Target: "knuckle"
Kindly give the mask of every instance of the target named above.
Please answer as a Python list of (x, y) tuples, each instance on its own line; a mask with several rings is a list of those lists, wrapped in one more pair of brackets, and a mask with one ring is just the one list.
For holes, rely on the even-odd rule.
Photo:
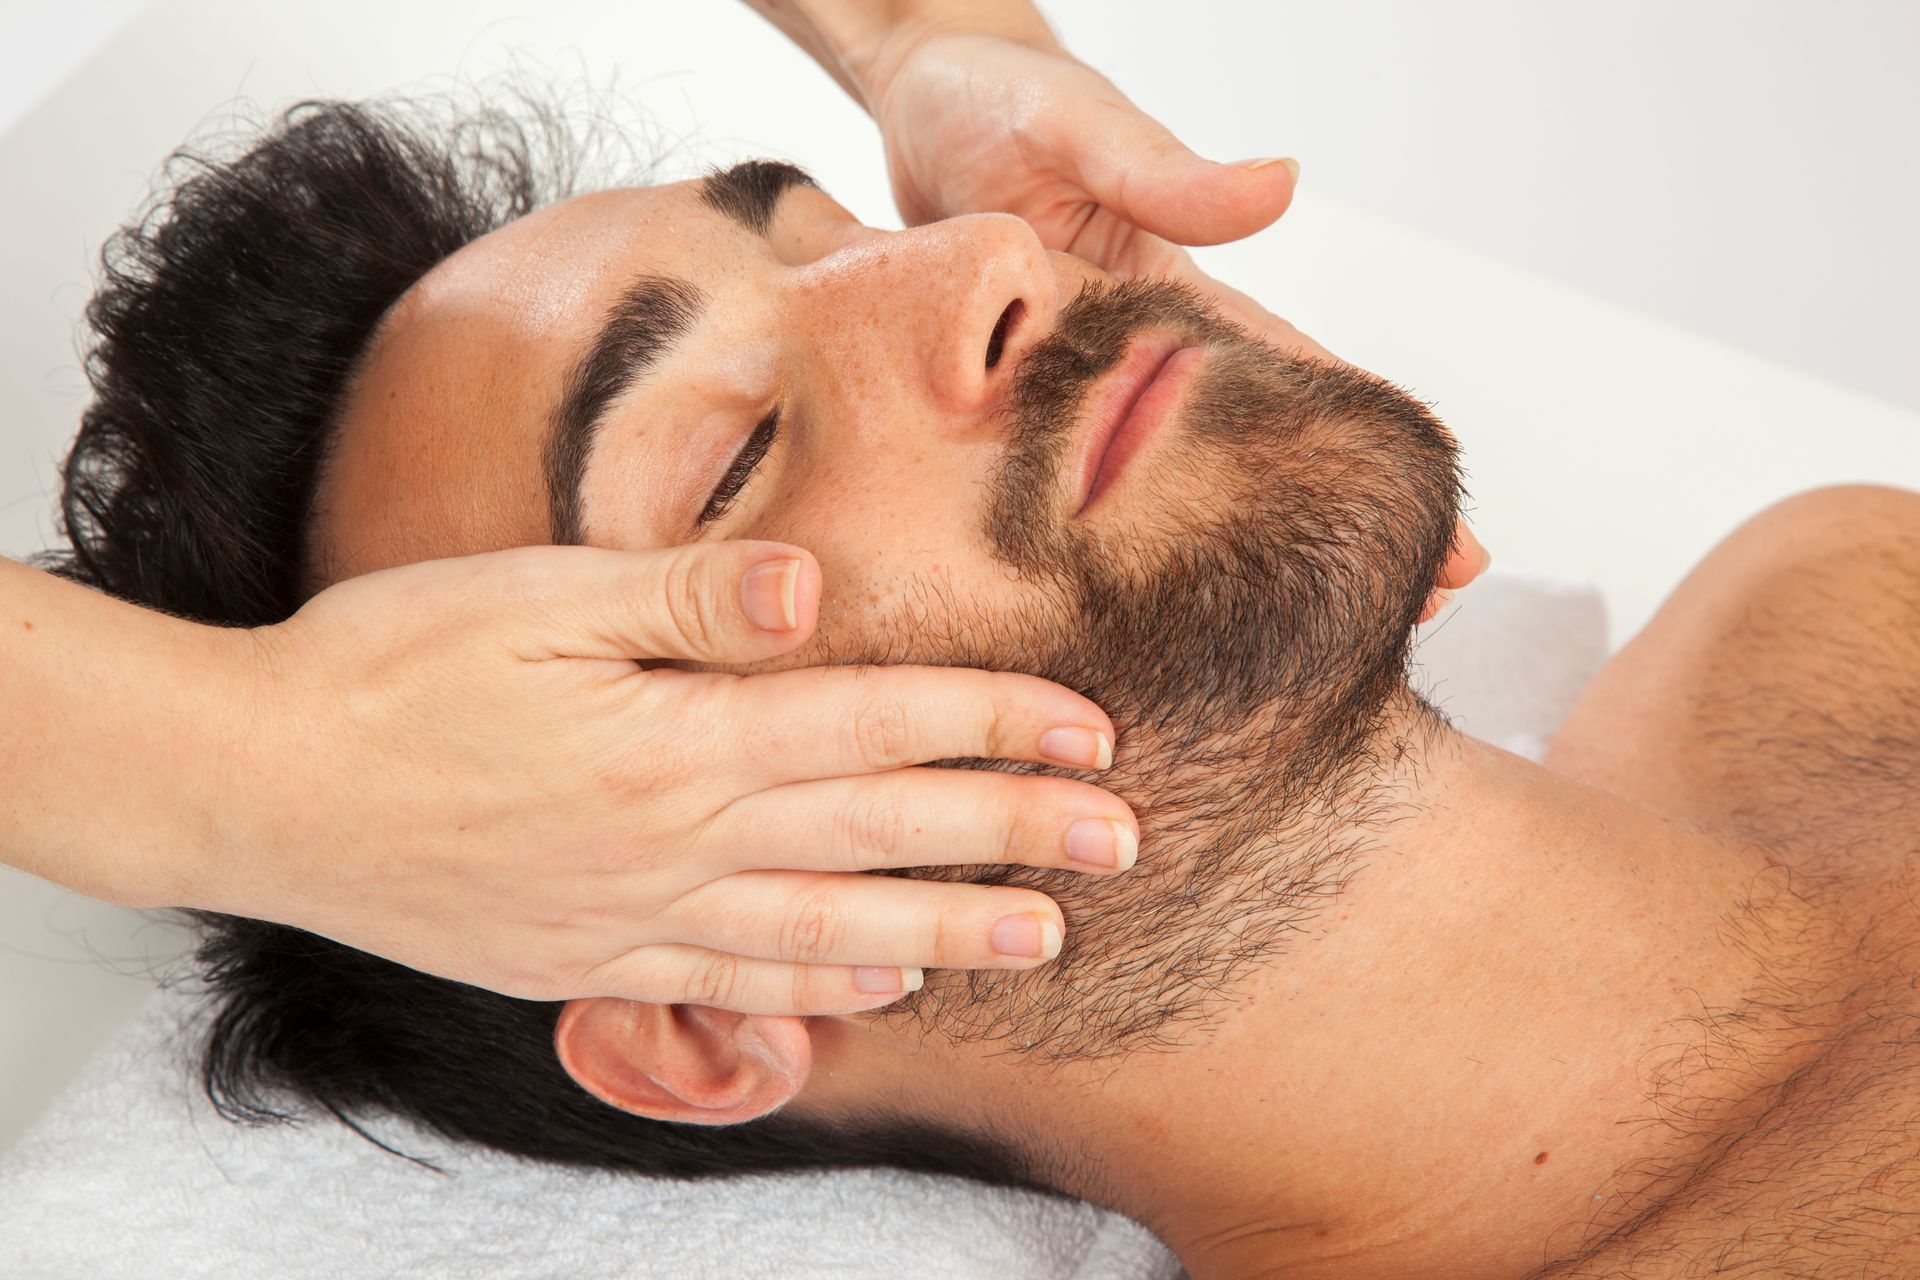
[(1013, 864), (1030, 861), (1029, 850), (1037, 831), (1053, 823), (1044, 793), (1022, 788), (1019, 783), (1038, 779), (996, 778), (992, 786), (986, 790), (973, 807), (971, 835), (978, 848), (967, 857), (968, 862)]
[(1006, 864), (1057, 866), (1065, 857), (1064, 830), (1071, 820), (1104, 806), (1105, 793), (1077, 780), (1044, 776), (1007, 777), (997, 789), (989, 811), (999, 833), (999, 861)]
[(685, 1000), (689, 996), (684, 983), (679, 982), (671, 947), (643, 945), (596, 966), (588, 976), (597, 989), (620, 998), (653, 1003), (669, 1004)]
[(1003, 697), (996, 697), (990, 704), (984, 728), (985, 734), (985, 749), (995, 756), (1006, 754), (1010, 745), (1017, 741), (1023, 727), (1024, 719), (1009, 701)]
[(1001, 810), (998, 820), (1000, 832), (997, 855), (999, 864), (1008, 865), (1030, 862), (1027, 851), (1033, 842), (1033, 833), (1028, 824), (1023, 822), (1020, 810), (1016, 806)]
[(838, 951), (846, 933), (846, 916), (830, 890), (814, 890), (802, 895), (792, 906), (782, 927), (781, 953), (784, 958), (797, 963), (816, 963), (826, 960)]
[(724, 953), (713, 953), (698, 961), (687, 983), (686, 1002), (691, 1004), (721, 1007), (729, 1007), (734, 1003), (743, 985), (743, 974), (738, 957)]
[(840, 835), (849, 863), (860, 870), (871, 870), (896, 866), (907, 842), (907, 819), (894, 796), (878, 788), (864, 787), (856, 790), (843, 809)]
[(975, 912), (957, 907), (948, 907), (939, 911), (934, 920), (932, 934), (932, 963), (937, 966), (948, 967), (968, 965), (975, 962), (985, 950), (984, 940), (987, 936), (987, 927), (982, 925)]
[(720, 621), (709, 592), (705, 588), (705, 576), (700, 570), (700, 558), (692, 554), (683, 552), (669, 558), (664, 577), (664, 594), (667, 614), (681, 639), (692, 649), (705, 652), (720, 638)]
[(790, 981), (790, 1004), (793, 1009), (799, 1011), (817, 1010), (829, 1007), (829, 1002), (824, 999), (813, 971), (805, 967), (795, 966)]
[(871, 769), (889, 768), (904, 761), (911, 739), (907, 708), (895, 697), (879, 697), (870, 701), (856, 712), (853, 727), (855, 756)]
[(867, 998), (852, 992), (850, 980), (846, 975), (836, 979), (829, 976), (841, 971), (831, 966), (795, 965), (791, 967), (790, 990), (791, 1007), (797, 1012), (830, 1014), (859, 1008)]

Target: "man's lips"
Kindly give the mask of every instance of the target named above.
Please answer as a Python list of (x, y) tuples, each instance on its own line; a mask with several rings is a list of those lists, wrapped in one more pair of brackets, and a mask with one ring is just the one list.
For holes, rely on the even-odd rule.
[(1107, 490), (1177, 404), (1191, 370), (1205, 354), (1202, 348), (1190, 347), (1171, 334), (1160, 332), (1133, 337), (1119, 363), (1096, 380), (1086, 397), (1080, 417), (1086, 424), (1072, 471), (1077, 517)]

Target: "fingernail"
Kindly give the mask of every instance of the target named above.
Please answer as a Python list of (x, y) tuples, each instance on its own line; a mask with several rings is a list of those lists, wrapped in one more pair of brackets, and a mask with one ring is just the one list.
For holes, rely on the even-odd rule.
[(1000, 955), (1028, 958), (1051, 958), (1058, 953), (1062, 939), (1058, 927), (1049, 919), (1031, 914), (1021, 914), (1002, 918), (991, 929), (991, 941), (994, 951)]
[(1454, 600), (1456, 592), (1452, 589), (1442, 589), (1436, 593), (1437, 603), (1436, 613), (1450, 606)]
[(1258, 170), (1278, 164), (1284, 166), (1294, 180), (1298, 181), (1300, 170), (1299, 162), (1292, 157), (1269, 157), (1238, 162), (1237, 167), (1249, 170)]
[(791, 631), (797, 626), (797, 584), (801, 562), (797, 559), (790, 558), (761, 563), (748, 570), (742, 582), (741, 595), (744, 611), (755, 626), (767, 631)]
[(1070, 727), (1050, 729), (1043, 734), (1039, 742), (1039, 753), (1047, 759), (1063, 765), (1104, 770), (1112, 764), (1112, 741), (1105, 733), (1088, 728)]
[(853, 983), (856, 991), (865, 994), (900, 994), (920, 989), (924, 981), (924, 971), (918, 968), (904, 969), (896, 967), (854, 967), (853, 972)]
[(1133, 866), (1137, 858), (1138, 840), (1131, 827), (1117, 820), (1101, 818), (1078, 819), (1070, 825), (1066, 838), (1066, 848), (1069, 859), (1090, 865), (1125, 870)]

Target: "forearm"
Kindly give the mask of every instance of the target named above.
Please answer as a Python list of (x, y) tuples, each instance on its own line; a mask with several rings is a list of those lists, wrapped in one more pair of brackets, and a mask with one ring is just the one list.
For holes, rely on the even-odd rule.
[(246, 635), (197, 625), (131, 605), (0, 557), (0, 861), (102, 899), (135, 906), (191, 905), (213, 839), (207, 825), (221, 778), (237, 774), (230, 756), (233, 712), (220, 687), (245, 650)]
[(893, 69), (913, 47), (933, 33), (958, 32), (998, 36), (1058, 53), (1061, 47), (1044, 19), (1029, 0), (747, 0), (748, 4), (805, 50), (858, 102), (871, 112)]

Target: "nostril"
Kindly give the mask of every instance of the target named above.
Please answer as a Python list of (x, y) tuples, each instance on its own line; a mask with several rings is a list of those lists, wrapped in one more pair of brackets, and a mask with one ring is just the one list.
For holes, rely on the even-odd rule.
[(1017, 322), (1024, 307), (1022, 300), (1014, 299), (1001, 313), (990, 336), (986, 352), (985, 364), (988, 369), (996, 367), (1004, 351), (1006, 339)]

